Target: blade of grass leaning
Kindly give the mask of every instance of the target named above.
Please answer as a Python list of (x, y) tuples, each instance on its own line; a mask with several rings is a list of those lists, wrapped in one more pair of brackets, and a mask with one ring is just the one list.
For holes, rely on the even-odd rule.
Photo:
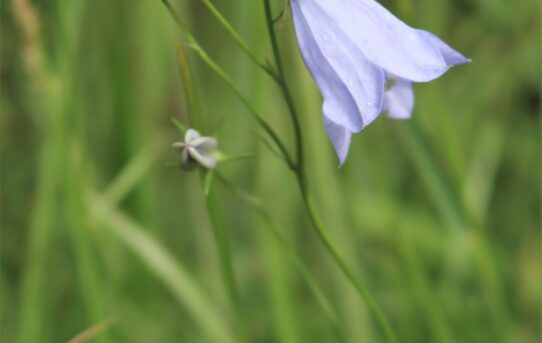
[[(79, 35), (82, 30), (81, 19), (87, 3), (79, 3), (67, 2), (58, 8), (59, 35), (63, 52), (60, 58), (66, 68), (67, 72), (62, 79), (64, 86), (62, 95), (65, 101), (60, 111), (65, 111), (63, 125), (63, 133), (66, 138), (64, 156), (68, 162), (65, 166), (64, 209), (69, 236), (71, 241), (84, 310), (86, 323), (95, 323), (102, 319), (105, 315), (103, 296), (105, 293), (102, 288), (103, 283), (100, 281), (94, 251), (94, 241), (90, 235), (92, 224), (90, 220), (84, 195), (90, 182), (88, 171), (86, 144), (85, 116), (79, 105), (83, 95), (80, 91), (80, 86), (77, 72), (81, 49)], [(96, 342), (109, 342), (107, 331), (95, 339)]]
[(435, 342), (450, 343), (458, 341), (453, 337), (453, 332), (448, 323), (441, 305), (438, 301), (424, 271), (418, 254), (414, 245), (414, 241), (408, 232), (408, 228), (415, 227), (412, 220), (409, 220), (410, 214), (406, 213), (401, 215), (395, 227), (397, 227), (396, 234), (396, 239), (400, 254), (402, 263), (406, 271), (416, 297), (431, 331)]
[(85, 343), (93, 340), (94, 338), (110, 328), (115, 322), (115, 319), (111, 318), (108, 318), (84, 330), (68, 341), (68, 343)]
[(159, 136), (147, 142), (142, 142), (143, 147), (125, 166), (106, 189), (103, 194), (103, 197), (111, 204), (116, 205), (125, 198), (128, 193), (137, 185), (146, 174), (156, 163), (164, 146), (165, 140), (161, 137), (164, 135), (157, 135)]
[[(20, 342), (34, 342), (42, 339), (45, 335), (42, 330), (43, 322), (47, 320), (46, 313), (43, 305), (45, 296), (41, 293), (44, 288), (44, 276), (47, 269), (41, 265), (47, 261), (46, 256), (53, 225), (69, 218), (54, 218), (57, 208), (57, 203), (51, 200), (59, 196), (59, 191), (65, 183), (63, 178), (67, 141), (67, 110), (74, 101), (70, 94), (76, 62), (76, 56), (72, 36), (68, 35), (67, 27), (71, 24), (71, 20), (78, 20), (81, 3), (74, 7), (69, 6), (61, 8), (56, 14), (60, 19), (56, 28), (59, 39), (59, 43), (56, 48), (56, 60), (61, 67), (54, 73), (46, 67), (48, 58), (41, 46), (41, 38), (38, 33), (32, 37), (27, 37), (33, 45), (28, 51), (35, 54), (31, 60), (38, 63), (31, 65), (29, 59), (29, 71), (35, 79), (37, 101), (45, 106), (39, 107), (39, 118), (46, 118), (42, 134), (43, 139), (42, 160), (39, 178), (38, 195), (30, 238), (28, 268), (23, 280), (22, 293), (21, 317), (18, 338)], [(29, 24), (28, 19), (40, 20), (38, 14), (30, 4), (20, 0), (15, 7), (21, 11), (21, 24)], [(96, 313), (92, 309), (96, 304), (92, 301), (87, 301), (87, 314)], [(64, 86), (60, 92), (54, 85), (58, 83), (59, 79)], [(71, 209), (61, 212), (71, 217)]]
[(180, 305), (184, 307), (199, 325), (203, 333), (213, 342), (220, 342), (229, 343), (238, 342), (233, 337), (224, 319), (226, 318), (205, 295), (184, 267), (160, 244), (148, 234), (146, 229), (121, 212), (113, 208), (104, 198), (97, 195), (91, 195), (88, 201), (93, 215), (97, 222), (102, 224), (128, 248), (146, 264), (151, 272), (168, 288)]
[[(39, 27), (41, 20), (39, 14), (28, 0), (18, 0), (12, 2), (15, 22), (20, 30), (26, 44), (25, 68), (30, 76), (34, 79), (30, 92), (34, 97), (34, 103), (39, 104), (32, 108), (41, 119), (37, 135), (42, 138), (39, 145), (37, 183), (35, 199), (32, 210), (26, 247), (25, 269), (22, 278), (20, 293), (20, 306), (17, 336), (19, 342), (24, 343), (35, 342), (44, 335), (43, 329), (46, 319), (46, 312), (43, 293), (45, 288), (44, 284), (47, 256), (49, 251), (50, 241), (54, 225), (54, 214), (57, 208), (56, 203), (50, 200), (57, 195), (60, 179), (60, 167), (62, 143), (59, 139), (60, 120), (57, 109), (59, 100), (52, 91), (51, 86), (52, 76), (45, 63), (46, 54), (42, 45), (41, 36), (35, 32), (35, 27)], [(32, 56), (37, 63), (30, 63)]]
[(446, 182), (430, 152), (430, 147), (422, 132), (415, 122), (410, 122), (400, 132), (408, 152), (428, 191), (445, 221), (453, 234), (465, 233), (467, 232), (473, 236), (474, 240), (475, 257), (481, 272), (479, 273), (484, 289), (484, 295), (489, 306), (488, 315), (492, 318), (494, 327), (499, 337), (507, 337), (510, 333), (510, 328), (501, 277), (496, 266), (490, 246), (484, 232), (477, 227), (477, 223), (472, 223), (472, 216), (467, 212), (466, 207), (461, 201), (462, 197), (454, 191), (453, 187)]

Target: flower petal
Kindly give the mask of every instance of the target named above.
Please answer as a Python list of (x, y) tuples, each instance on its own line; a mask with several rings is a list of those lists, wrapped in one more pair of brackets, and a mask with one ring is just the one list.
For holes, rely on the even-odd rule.
[(211, 169), (216, 167), (216, 160), (213, 158), (209, 156), (204, 152), (193, 147), (188, 147), (187, 149), (191, 157), (195, 160), (201, 165), (206, 168)]
[(185, 143), (189, 144), (195, 139), (200, 137), (201, 136), (199, 132), (193, 129), (188, 129), (185, 134)]
[(182, 150), (181, 155), (181, 168), (185, 170), (186, 171), (190, 171), (196, 168), (198, 165), (196, 161), (190, 157), (189, 153), (188, 148)]
[(460, 53), (456, 51), (443, 41), (435, 35), (430, 32), (422, 30), (418, 30), (420, 34), (424, 36), (433, 43), (434, 46), (438, 47), (445, 61), (449, 65), (458, 65), (472, 62), (467, 58)]
[(359, 132), (362, 128), (362, 120), (355, 102), (346, 86), (326, 60), (317, 44), (311, 31), (304, 18), (296, 1), (292, 2), (292, 10), (296, 34), (301, 53), (306, 64), (313, 78), (318, 85), (324, 99), (323, 111), (326, 117), (337, 124), (342, 126), (353, 132)]
[(425, 31), (413, 29), (401, 21), (375, 0), (293, 0), (294, 3), (299, 3), (304, 6), (309, 3), (316, 3), (322, 10), (330, 15), (341, 29), (371, 62), (402, 78), (417, 82), (424, 82), (432, 80), (440, 76), (448, 70), (450, 66), (443, 54), (441, 44), (432, 37), (428, 37)]
[(182, 152), (186, 145), (184, 142), (176, 142), (172, 144), (172, 148), (178, 152)]
[(389, 117), (396, 119), (407, 119), (411, 117), (412, 112), (414, 105), (414, 93), (412, 87), (412, 83), (403, 79), (397, 79), (392, 88), (385, 93), (384, 104), (382, 110), (387, 112)]
[(216, 149), (218, 144), (217, 140), (211, 137), (200, 137), (193, 139), (190, 145), (199, 149), (203, 149), (206, 151), (211, 151)]
[(338, 125), (324, 116), (324, 126), (329, 137), (333, 145), (339, 160), (341, 166), (343, 165), (346, 159), (350, 146), (352, 133), (348, 130), (342, 126)]
[(349, 37), (341, 31), (336, 22), (313, 1), (295, 1), (292, 5), (295, 16), (302, 16), (308, 26), (317, 45), (322, 55), (336, 74), (343, 82), (355, 101), (362, 118), (362, 127), (369, 125), (380, 113), (383, 100), (384, 86), (384, 73), (382, 69), (369, 62), (361, 50), (353, 44)]

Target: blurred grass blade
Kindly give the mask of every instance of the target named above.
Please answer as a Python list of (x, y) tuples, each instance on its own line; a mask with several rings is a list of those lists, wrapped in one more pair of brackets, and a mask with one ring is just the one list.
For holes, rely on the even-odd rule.
[(497, 126), (493, 124), (489, 124), (483, 127), (478, 137), (477, 144), (474, 145), (473, 155), (470, 161), (467, 177), (464, 186), (465, 201), (470, 211), (475, 217), (478, 222), (482, 223), (486, 222), (489, 203), (492, 193), (495, 189), (495, 185), (496, 175), (501, 162), (503, 145), (506, 134), (505, 125), (501, 126)]
[[(238, 334), (238, 338), (241, 342), (246, 340), (247, 331), (244, 324), (245, 320), (242, 312), (237, 283), (234, 270), (228, 232), (226, 230), (222, 204), (219, 200), (218, 195), (212, 189), (215, 171), (213, 170), (201, 170), (200, 174), (200, 178), (206, 206), (212, 229), (219, 257), (223, 279), (227, 294), (236, 320)], [(196, 90), (190, 66), (182, 45), (177, 47), (178, 60), (182, 76), (184, 94), (187, 99), (188, 111), (189, 117), (197, 128), (207, 133), (206, 123), (203, 119), (200, 104), (196, 94)]]
[(172, 123), (176, 126), (179, 131), (182, 137), (183, 136), (184, 138), (184, 134), (188, 131), (188, 128), (181, 123), (181, 122), (174, 118), (172, 118)]
[(489, 308), (489, 315), (493, 320), (494, 327), (497, 333), (494, 337), (506, 337), (509, 333), (510, 328), (506, 303), (501, 277), (497, 268), (490, 244), (485, 234), (473, 220), (472, 216), (467, 213), (467, 207), (460, 201), (464, 198), (454, 192), (455, 188), (448, 184), (442, 175), (430, 152), (429, 144), (413, 120), (407, 126), (407, 130), (402, 130), (408, 150), (425, 184), (428, 191), (432, 196), (445, 221), (454, 233), (471, 234), (475, 242), (474, 247), (480, 273), (478, 275), (483, 285), (485, 298)]
[(144, 146), (142, 150), (129, 161), (114, 180), (107, 188), (103, 194), (104, 199), (112, 206), (114, 206), (124, 199), (127, 195), (141, 180), (144, 176), (153, 166), (160, 155), (160, 153), (164, 147), (164, 140), (161, 138), (156, 138), (146, 143), (143, 143)]
[(415, 121), (416, 120), (412, 120), (403, 127), (401, 127), (400, 133), (417, 170), (425, 184), (428, 191), (437, 206), (443, 217), (447, 221), (449, 228), (459, 231), (468, 229), (468, 222), (461, 203), (459, 199), (448, 186), (436, 166), (436, 163), (429, 149), (429, 144), (425, 139)]
[[(191, 126), (200, 132), (207, 133), (201, 107), (197, 97), (194, 81), (188, 59), (183, 45), (177, 45), (177, 60), (179, 65), (183, 87), (184, 95), (189, 115), (189, 119), (191, 122)], [(180, 131), (187, 131), (187, 128), (175, 119), (173, 119), (176, 126), (180, 127)]]
[(211, 190), (212, 185), (214, 178), (214, 170), (206, 170), (202, 173), (204, 173), (203, 182), (203, 189), (205, 197), (209, 197)]
[(284, 162), (288, 166), (288, 162), (286, 158), (283, 154), (272, 145), (264, 135), (257, 131), (255, 131), (255, 135), (262, 141), (264, 145), (271, 153), (274, 156), (282, 162)]
[(408, 229), (415, 226), (415, 217), (406, 211), (397, 223), (397, 242), (402, 262), (407, 272), (414, 293), (417, 298), (420, 307), (431, 331), (435, 342), (450, 343), (458, 341), (453, 336), (453, 331), (450, 327), (441, 305), (438, 300), (430, 284), (427, 276), (423, 269), (414, 241)]
[(295, 250), (278, 228), (277, 224), (259, 198), (239, 188), (219, 173), (216, 173), (216, 178), (229, 190), (241, 200), (254, 208), (265, 221), (265, 225), (271, 235), (294, 263), (323, 311), (333, 326), (334, 331), (341, 340), (344, 340), (343, 332), (334, 309), (323, 292), (307, 267)]
[(94, 339), (94, 338), (110, 328), (114, 324), (115, 320), (111, 318), (102, 321), (86, 329), (71, 339), (68, 343), (85, 343), (90, 341)]
[(91, 196), (89, 200), (93, 215), (100, 222), (148, 266), (150, 270), (172, 293), (176, 299), (187, 311), (201, 327), (203, 333), (207, 335), (210, 341), (230, 343), (237, 342), (233, 338), (227, 324), (224, 320), (225, 316), (220, 313), (205, 296), (182, 265), (178, 263), (166, 249), (145, 232), (147, 231), (118, 210), (113, 209), (103, 197)]

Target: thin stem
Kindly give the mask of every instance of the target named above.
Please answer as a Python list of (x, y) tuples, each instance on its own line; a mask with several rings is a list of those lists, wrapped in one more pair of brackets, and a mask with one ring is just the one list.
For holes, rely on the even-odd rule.
[[(223, 217), (222, 207), (220, 201), (216, 192), (212, 192), (205, 196), (205, 200), (207, 209), (214, 235), (220, 257), (221, 267), (226, 288), (236, 318), (237, 330), (239, 334), (238, 338), (240, 342), (247, 342), (246, 331), (236, 279), (234, 274), (233, 265), (229, 240), (228, 233), (224, 225), (225, 221)], [(205, 182), (202, 174), (202, 184)]]
[[(278, 72), (274, 72), (272, 68), (260, 61), (248, 47), (234, 28), (213, 4), (210, 0), (202, 0), (204, 4), (231, 36), (238, 45), (256, 65), (267, 73), (280, 87), (287, 104), (295, 130), (296, 143), (297, 149), (297, 163), (296, 167), (290, 164), (291, 168), (296, 168), (303, 169), (303, 151), (302, 133), (300, 124), (292, 96), (285, 81), (285, 75), (283, 66), (281, 62), (279, 50), (277, 41), (273, 26), (276, 20), (271, 17), (271, 11), (269, 2), (266, 3), (266, 17), (269, 35), (273, 48), (274, 57)], [(282, 17), (287, 10), (283, 10)]]
[(189, 43), (191, 48), (195, 50), (203, 61), (221, 78), (225, 81), (247, 108), (252, 116), (256, 119), (257, 122), (271, 138), (286, 159), (289, 167), (293, 169), (296, 167), (294, 162), (285, 146), (277, 134), (272, 128), (250, 103), (246, 97), (241, 92), (229, 76), (209, 57), (205, 51), (199, 44), (189, 29), (177, 14), (168, 0), (161, 0), (164, 4), (185, 36)]
[(339, 251), (329, 236), (323, 224), (318, 215), (309, 192), (304, 169), (304, 160), (303, 155), (304, 151), (299, 116), (296, 110), (293, 99), (286, 82), (283, 64), (281, 59), (279, 46), (275, 32), (270, 0), (263, 0), (269, 35), (278, 74), (279, 82), (283, 95), (289, 109), (290, 116), (294, 126), (298, 161), (297, 167), (294, 171), (299, 185), (304, 204), (314, 228), (318, 236), (329, 252), (341, 270), (355, 288), (360, 295), (366, 302), (369, 308), (382, 328), (389, 342), (396, 342), (395, 336), (384, 314), (378, 305), (373, 299), (366, 288), (353, 271)]
[[(270, 0), (264, 0), (265, 12), (269, 36), (271, 44), (278, 75), (278, 79), (277, 81), (280, 87), (288, 107), (291, 119), (294, 127), (297, 153), (297, 168), (302, 175), (304, 175), (304, 164), (303, 143), (301, 127), (299, 119), (299, 115), (297, 111), (290, 91), (287, 84), (285, 76), (284, 69), (281, 58), (279, 46), (275, 33), (271, 7)], [(301, 178), (305, 183), (305, 177)]]
[(333, 308), (328, 301), (324, 293), (320, 288), (308, 268), (296, 253), (295, 249), (282, 232), (278, 228), (277, 224), (260, 199), (238, 188), (221, 174), (217, 172), (216, 177), (221, 183), (240, 199), (255, 209), (264, 220), (269, 231), (276, 240), (285, 250), (301, 273), (307, 284), (313, 293), (317, 301), (333, 325), (335, 332), (342, 341), (345, 341), (338, 318)]
[[(210, 191), (210, 183), (213, 176), (213, 171), (202, 171), (200, 177), (201, 184), (205, 198), (206, 206), (219, 256), (223, 279), (236, 321), (239, 335), (238, 338), (240, 342), (246, 342), (247, 340), (245, 327), (233, 265), (229, 240), (228, 233), (224, 225), (223, 213), (218, 196), (215, 192)], [(207, 131), (205, 127), (205, 123), (195, 89), (194, 81), (192, 77), (191, 70), (183, 46), (179, 46), (177, 50), (178, 60), (181, 71), (184, 89), (190, 120), (195, 128), (203, 132)]]
[(362, 282), (358, 278), (344, 257), (339, 251), (329, 236), (319, 216), (312, 199), (306, 187), (303, 186), (304, 183), (300, 176), (298, 172), (298, 182), (300, 186), (303, 200), (310, 219), (315, 229), (318, 236), (329, 252), (343, 273), (355, 288), (358, 293), (363, 298), (384, 332), (388, 341), (392, 343), (396, 341), (395, 335), (385, 315)]
[(204, 4), (212, 14), (231, 36), (239, 46), (254, 63), (260, 68), (264, 71), (276, 81), (278, 82), (277, 76), (271, 68), (265, 63), (259, 60), (255, 55), (249, 48), (237, 32), (227, 20), (213, 4), (210, 0), (202, 0)]

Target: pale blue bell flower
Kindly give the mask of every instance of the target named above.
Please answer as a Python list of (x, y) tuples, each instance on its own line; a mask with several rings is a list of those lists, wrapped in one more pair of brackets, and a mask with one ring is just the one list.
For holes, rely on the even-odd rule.
[(444, 74), (451, 66), (466, 63), (470, 61), (430, 32), (411, 28), (374, 0), (292, 0), (291, 4), (297, 40), (305, 63), (324, 97), (323, 109), (324, 125), (328, 135), (332, 142), (341, 164), (345, 161), (350, 146), (352, 133), (358, 133), (385, 111), (393, 119), (405, 119), (410, 117), (414, 104), (412, 83), (430, 81)]
[(193, 129), (188, 129), (185, 134), (184, 141), (182, 142), (177, 142), (173, 143), (172, 148), (181, 154), (181, 167), (186, 171), (195, 169), (198, 165), (208, 169), (212, 169), (215, 168), (217, 163), (215, 157), (217, 146), (217, 140), (211, 137), (205, 137), (200, 135), (200, 133)]

